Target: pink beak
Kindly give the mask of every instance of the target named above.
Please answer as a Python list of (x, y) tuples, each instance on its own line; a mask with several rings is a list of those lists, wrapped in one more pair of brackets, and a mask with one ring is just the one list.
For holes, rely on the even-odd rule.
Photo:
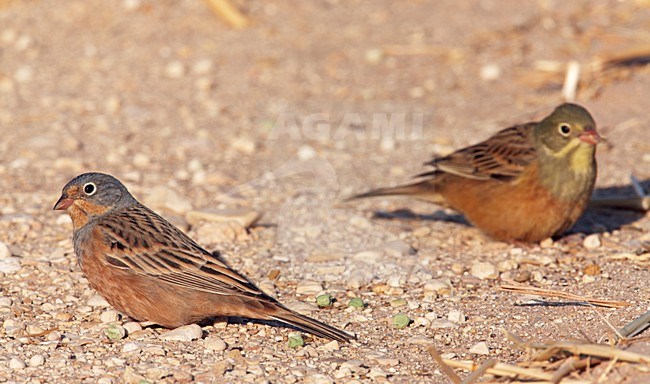
[(593, 129), (588, 129), (578, 135), (578, 138), (582, 141), (589, 144), (594, 145), (595, 145), (601, 141), (601, 136)]
[(73, 203), (73, 199), (70, 198), (66, 196), (61, 196), (59, 200), (56, 203), (53, 209), (56, 210), (65, 210), (69, 208)]

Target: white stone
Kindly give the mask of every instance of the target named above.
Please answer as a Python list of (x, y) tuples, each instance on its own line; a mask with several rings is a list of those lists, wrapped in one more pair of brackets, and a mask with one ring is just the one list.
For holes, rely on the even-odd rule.
[(304, 315), (308, 315), (312, 312), (318, 309), (318, 308), (315, 304), (303, 302), (301, 301), (293, 301), (295, 302), (290, 302), (285, 304), (288, 308), (294, 311)]
[(227, 347), (227, 345), (224, 340), (223, 341), (220, 337), (214, 336), (210, 336), (204, 340), (204, 346), (208, 349), (219, 352), (224, 351)]
[(177, 341), (190, 341), (202, 338), (202, 330), (200, 326), (196, 324), (189, 324), (191, 325), (182, 326), (175, 329), (167, 332), (161, 335), (162, 340)]
[(466, 319), (466, 318), (465, 314), (460, 311), (456, 310), (451, 310), (448, 314), (447, 319), (452, 322), (457, 324), (461, 324), (465, 323)]
[(26, 366), (25, 362), (18, 358), (14, 357), (10, 359), (9, 364), (9, 368), (16, 370), (21, 370), (25, 368)]
[(208, 59), (202, 59), (198, 61), (192, 66), (192, 70), (195, 74), (202, 75), (208, 74), (212, 70), (213, 66), (212, 60)]
[(10, 307), (12, 304), (12, 299), (7, 297), (0, 297), (0, 307)]
[(583, 241), (583, 245), (586, 249), (590, 249), (590, 250), (599, 248), (601, 246), (601, 242), (600, 238), (598, 234), (591, 234), (586, 237)]
[(142, 326), (137, 322), (128, 322), (124, 324), (123, 327), (127, 332), (129, 334), (131, 334), (135, 332), (140, 331), (142, 330)]
[(338, 351), (340, 348), (339, 342), (335, 340), (333, 340), (321, 346), (320, 349), (322, 349), (328, 351)]
[(497, 269), (493, 264), (485, 262), (477, 262), (472, 265), (470, 273), (474, 276), (480, 279), (494, 279), (498, 277), (498, 273)]
[(308, 145), (302, 145), (298, 150), (297, 157), (298, 155), (299, 160), (304, 161), (310, 160), (316, 157), (318, 155), (317, 154), (316, 150), (312, 147)]
[(6, 259), (10, 257), (11, 255), (10, 251), (8, 247), (5, 243), (1, 242), (0, 243), (0, 259)]
[(352, 258), (354, 260), (359, 261), (370, 264), (374, 264), (383, 258), (384, 254), (383, 252), (374, 250), (365, 250), (367, 251), (362, 251), (355, 254)]
[(256, 148), (256, 143), (252, 140), (248, 138), (242, 137), (234, 139), (231, 143), (232, 148), (236, 150), (245, 154), (251, 154), (255, 152)]
[(110, 323), (119, 321), (119, 313), (116, 311), (112, 310), (108, 310), (103, 312), (100, 314), (100, 320), (104, 323)]
[(93, 294), (88, 300), (87, 304), (93, 307), (109, 307), (110, 305), (102, 296), (98, 294)]
[(30, 358), (28, 362), (29, 366), (33, 367), (37, 367), (43, 365), (45, 362), (45, 358), (44, 356), (40, 354), (36, 354)]
[(448, 282), (448, 279), (435, 279), (433, 280), (428, 281), (424, 284), (423, 288), (425, 292), (433, 292), (440, 293), (451, 290), (451, 286)]
[(0, 272), (5, 273), (12, 273), (17, 271), (21, 269), (20, 258), (10, 257), (5, 259), (0, 259)]
[(133, 352), (135, 351), (139, 351), (143, 348), (144, 344), (137, 342), (126, 342), (122, 348), (122, 352), (125, 353)]
[(479, 342), (470, 348), (469, 351), (470, 353), (482, 355), (488, 355), (489, 353), (489, 348), (486, 342)]
[(369, 377), (374, 380), (380, 377), (382, 378), (386, 378), (387, 377), (387, 373), (381, 368), (377, 367), (372, 367), (374, 368), (371, 368), (369, 373), (368, 374)]
[(311, 374), (307, 377), (305, 378), (304, 383), (307, 384), (333, 384), (334, 380), (323, 374), (315, 373), (317, 374)]
[(296, 293), (306, 295), (315, 295), (321, 292), (323, 289), (322, 285), (315, 281), (305, 280), (299, 282), (296, 288)]
[(182, 62), (178, 61), (172, 61), (165, 66), (164, 71), (165, 75), (169, 78), (176, 79), (183, 77), (186, 71), (185, 65)]
[(501, 70), (499, 66), (495, 64), (489, 64), (482, 66), (480, 70), (480, 76), (482, 80), (487, 81), (493, 81), (499, 78), (501, 74)]

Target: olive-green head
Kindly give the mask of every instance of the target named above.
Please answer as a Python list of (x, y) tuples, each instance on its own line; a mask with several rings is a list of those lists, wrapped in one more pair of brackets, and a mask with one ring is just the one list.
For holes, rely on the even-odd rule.
[(566, 103), (560, 105), (548, 116), (540, 122), (536, 128), (535, 133), (536, 139), (542, 143), (552, 154), (561, 156), (577, 150), (581, 152), (593, 153), (596, 144), (600, 141), (600, 137), (596, 130), (596, 125), (594, 120), (587, 110), (577, 104)]

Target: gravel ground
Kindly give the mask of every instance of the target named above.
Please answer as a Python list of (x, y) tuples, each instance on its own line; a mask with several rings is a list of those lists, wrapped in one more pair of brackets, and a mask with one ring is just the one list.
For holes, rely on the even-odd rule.
[[(344, 197), (367, 188), (401, 183), (423, 170), (422, 163), (431, 157), (475, 142), (508, 125), (542, 117), (560, 102), (564, 65), (573, 59), (582, 65), (582, 80), (576, 100), (591, 111), (608, 141), (599, 147), (597, 193), (629, 192), (629, 174), (636, 175), (650, 191), (650, 137), (647, 90), (650, 86), (650, 66), (636, 65), (597, 71), (592, 64), (596, 59), (650, 45), (650, 4), (646, 1), (351, 1), (325, 0), (302, 2), (283, 0), (237, 2), (254, 23), (244, 30), (231, 30), (199, 0), (0, 1), (0, 320), (0, 382), (33, 383), (254, 382), (258, 383), (407, 382), (447, 382), (425, 349), (432, 343), (446, 358), (519, 362), (526, 356), (502, 335), (503, 328), (533, 342), (587, 338), (594, 340), (611, 331), (604, 320), (619, 328), (649, 308), (648, 266), (630, 257), (649, 253), (650, 219), (641, 212), (590, 210), (567, 237), (531, 246), (491, 242), (451, 211), (406, 199), (379, 199), (343, 204)], [(175, 331), (137, 324), (114, 311), (90, 287), (78, 268), (72, 248), (70, 219), (51, 209), (65, 183), (75, 175), (92, 170), (110, 173), (123, 181), (136, 197), (181, 227), (208, 249), (221, 251), (227, 262), (294, 309), (358, 334), (358, 341), (346, 346), (305, 336), (305, 347), (289, 348), (290, 329), (243, 321), (218, 322), (211, 326), (192, 326)], [(592, 308), (575, 305), (540, 305), (525, 297), (497, 290), (501, 283), (510, 281), (631, 304), (623, 309)], [(643, 373), (615, 366), (610, 380), (643, 383)], [(337, 299), (331, 308), (318, 308), (314, 298), (325, 292)], [(395, 329), (391, 319), (400, 312), (414, 321), (407, 328)], [(347, 307), (350, 298), (362, 298), (365, 309)], [(218, 211), (199, 221), (195, 212)]]

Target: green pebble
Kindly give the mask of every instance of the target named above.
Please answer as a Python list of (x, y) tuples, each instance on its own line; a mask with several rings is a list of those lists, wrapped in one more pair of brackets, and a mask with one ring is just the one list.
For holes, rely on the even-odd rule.
[(290, 335), (288, 338), (288, 346), (291, 348), (296, 348), (304, 346), (305, 342), (300, 334), (295, 334), (297, 335)]
[(333, 302), (333, 298), (331, 295), (327, 294), (323, 294), (316, 297), (316, 302), (319, 307), (328, 307), (332, 306)]
[(395, 299), (390, 302), (391, 307), (399, 307), (407, 305), (407, 301), (406, 300), (402, 298), (397, 298), (399, 299)]
[(366, 306), (361, 298), (353, 298), (349, 301), (348, 306), (356, 308), (363, 308)]
[(392, 321), (392, 323), (395, 328), (402, 329), (406, 327), (411, 323), (411, 319), (406, 315), (400, 313), (393, 316)]
[(126, 335), (126, 331), (121, 325), (117, 324), (110, 324), (104, 331), (105, 335), (111, 340), (119, 340), (125, 337)]

